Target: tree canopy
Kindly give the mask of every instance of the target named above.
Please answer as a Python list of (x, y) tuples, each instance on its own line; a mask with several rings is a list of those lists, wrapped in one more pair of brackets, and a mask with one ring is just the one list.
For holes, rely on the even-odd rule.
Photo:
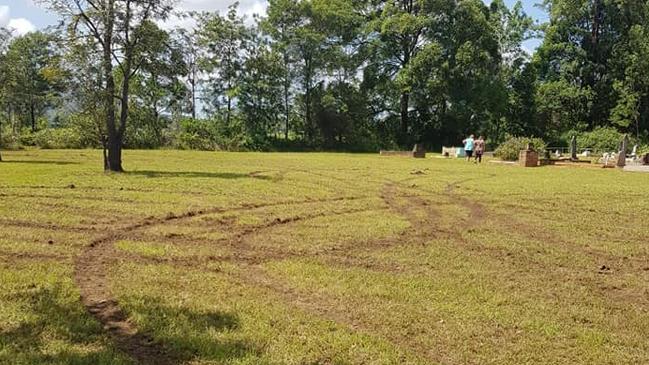
[[(163, 22), (174, 12), (173, 2), (160, 0), (57, 0), (40, 2), (59, 14), (64, 26), (13, 38), (6, 32), (0, 33), (0, 78), (1, 128), (3, 136), (33, 134), (47, 128), (66, 128), (75, 132), (78, 144), (106, 148), (106, 170), (121, 171), (121, 148), (155, 148), (164, 146), (207, 149), (329, 149), (365, 151), (423, 143), (431, 147), (455, 143), (468, 133), (485, 134), (492, 146), (512, 135), (542, 138), (551, 143), (566, 143), (566, 136), (606, 128), (647, 142), (649, 131), (649, 2), (624, 0), (545, 0), (542, 5), (550, 17), (545, 24), (536, 24), (524, 11), (520, 1), (510, 8), (501, 0), (486, 4), (480, 0), (269, 0), (266, 15), (243, 17), (235, 3), (225, 13), (198, 12), (175, 15), (190, 19), (196, 27), (170, 30)], [(523, 43), (534, 36), (543, 40), (534, 52), (525, 50)]]

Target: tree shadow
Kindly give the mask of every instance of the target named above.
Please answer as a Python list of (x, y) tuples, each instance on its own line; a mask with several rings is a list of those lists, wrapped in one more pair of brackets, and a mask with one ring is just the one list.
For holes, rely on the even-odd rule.
[(212, 172), (197, 172), (175, 171), (151, 171), (144, 170), (140, 171), (130, 171), (125, 173), (128, 175), (143, 176), (149, 178), (203, 178), (226, 179), (244, 179), (246, 178), (262, 180), (272, 180), (272, 177), (249, 173), (248, 174), (242, 173)]
[(140, 318), (145, 331), (154, 334), (155, 338), (163, 342), (172, 353), (182, 359), (223, 362), (250, 356), (256, 357), (261, 353), (260, 349), (247, 341), (231, 339), (229, 340), (215, 339), (215, 335), (236, 332), (239, 328), (239, 319), (236, 314), (217, 311), (198, 311), (184, 307), (173, 307), (161, 304), (163, 299), (145, 296), (131, 297), (128, 302), (138, 304), (134, 306), (129, 306), (128, 310), (134, 313)]
[[(129, 339), (113, 338), (114, 343), (106, 341), (107, 333), (101, 326), (69, 292), (57, 285), (51, 288), (33, 288), (5, 296), (10, 302), (19, 303), (25, 313), (19, 325), (8, 329), (0, 329), (0, 363), (100, 365), (131, 365), (134, 359), (128, 357), (138, 350), (122, 346)], [(240, 327), (238, 317), (232, 313), (205, 311), (197, 311), (184, 307), (172, 307), (161, 305), (162, 299), (147, 297), (136, 297), (135, 301), (138, 305), (130, 309), (143, 319), (144, 327), (137, 330), (163, 346), (169, 359), (168, 363), (183, 364), (197, 359), (221, 362), (258, 354), (261, 352), (246, 341), (233, 340), (219, 341), (214, 338), (214, 334), (235, 331)]]
[(57, 161), (35, 160), (3, 160), (0, 164), (23, 164), (46, 165), (77, 165), (81, 164), (79, 162), (65, 161)]
[[(129, 364), (127, 358), (119, 353), (106, 342), (102, 332), (102, 328), (85, 312), (84, 308), (59, 286), (55, 286), (51, 288), (32, 288), (4, 297), (12, 302), (21, 304), (22, 311), (26, 312), (18, 326), (10, 329), (0, 329), (0, 359), (0, 363), (53, 364), (105, 365), (114, 364)], [(62, 348), (61, 343), (67, 346)]]

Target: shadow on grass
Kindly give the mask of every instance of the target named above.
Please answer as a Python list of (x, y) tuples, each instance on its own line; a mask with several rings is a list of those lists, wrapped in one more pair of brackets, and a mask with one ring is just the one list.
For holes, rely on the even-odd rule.
[[(21, 324), (6, 329), (0, 328), (0, 364), (64, 364), (87, 365), (131, 365), (133, 360), (126, 354), (117, 350), (118, 344), (111, 344), (100, 324), (88, 314), (75, 296), (56, 285), (54, 288), (33, 288), (5, 296), (9, 301), (20, 305)], [(143, 319), (144, 331), (152, 335), (154, 340), (161, 343), (168, 352), (173, 363), (183, 364), (195, 360), (210, 360), (220, 362), (259, 354), (255, 347), (244, 341), (215, 339), (215, 335), (236, 331), (239, 327), (239, 320), (234, 314), (220, 312), (198, 312), (184, 307), (174, 308), (162, 305), (160, 298), (138, 297), (134, 300), (139, 305), (131, 309)]]
[(247, 341), (235, 339), (223, 339), (223, 335), (231, 334), (235, 337), (240, 337), (235, 334), (239, 327), (239, 319), (235, 314), (216, 311), (197, 311), (183, 307), (173, 307), (162, 305), (163, 299), (139, 296), (130, 298), (127, 302), (138, 303), (134, 306), (129, 306), (128, 310), (137, 314), (143, 329), (165, 344), (170, 351), (181, 359), (189, 359), (219, 363), (247, 357), (257, 357), (261, 352), (257, 347)]
[(130, 364), (126, 357), (118, 353), (106, 342), (99, 324), (90, 317), (78, 301), (58, 286), (51, 288), (35, 288), (27, 289), (15, 294), (7, 295), (6, 299), (14, 303), (21, 303), (20, 324), (12, 328), (0, 330), (0, 364), (52, 364), (107, 365), (111, 364), (122, 365)]
[(3, 160), (0, 164), (23, 164), (46, 165), (78, 165), (81, 164), (77, 162), (65, 161), (56, 161), (34, 160)]
[(130, 171), (125, 174), (139, 176), (144, 176), (150, 178), (203, 178), (226, 179), (244, 179), (246, 178), (262, 180), (272, 180), (272, 178), (267, 176), (252, 174), (231, 173), (223, 172), (195, 172), (173, 171)]

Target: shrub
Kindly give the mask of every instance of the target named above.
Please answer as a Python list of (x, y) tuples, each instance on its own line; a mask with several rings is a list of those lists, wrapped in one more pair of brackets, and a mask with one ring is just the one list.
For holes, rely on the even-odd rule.
[[(617, 151), (620, 143), (624, 136), (625, 135), (614, 128), (606, 127), (599, 127), (590, 132), (584, 132), (580, 134), (577, 134), (577, 142), (579, 149), (588, 148), (593, 150), (593, 152), (606, 152)], [(636, 142), (634, 137), (629, 136), (630, 142), (630, 149)]]
[(78, 149), (83, 147), (80, 135), (79, 135), (75, 129), (69, 128), (47, 128), (32, 134), (32, 143), (36, 146), (45, 149)]
[(649, 145), (645, 144), (642, 144), (638, 149), (638, 155), (642, 155), (647, 154), (649, 153)]
[(174, 147), (182, 149), (210, 151), (221, 150), (236, 151), (249, 149), (250, 141), (246, 136), (245, 132), (241, 123), (233, 117), (231, 125), (227, 126), (223, 121), (216, 119), (210, 120), (188, 119), (181, 120), (179, 124), (179, 129), (174, 139)]
[(545, 150), (546, 146), (545, 142), (541, 139), (537, 138), (521, 137), (510, 137), (496, 149), (494, 155), (499, 158), (506, 161), (515, 161), (518, 159), (520, 151), (526, 149), (528, 144), (531, 143), (533, 147), (536, 151), (542, 152)]

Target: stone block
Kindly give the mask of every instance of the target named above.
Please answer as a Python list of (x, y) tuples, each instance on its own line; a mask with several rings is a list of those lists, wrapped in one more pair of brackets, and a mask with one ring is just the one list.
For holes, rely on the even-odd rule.
[(537, 167), (539, 164), (539, 156), (537, 152), (532, 150), (527, 149), (529, 150), (524, 150), (520, 151), (519, 158), (519, 165), (523, 167)]

